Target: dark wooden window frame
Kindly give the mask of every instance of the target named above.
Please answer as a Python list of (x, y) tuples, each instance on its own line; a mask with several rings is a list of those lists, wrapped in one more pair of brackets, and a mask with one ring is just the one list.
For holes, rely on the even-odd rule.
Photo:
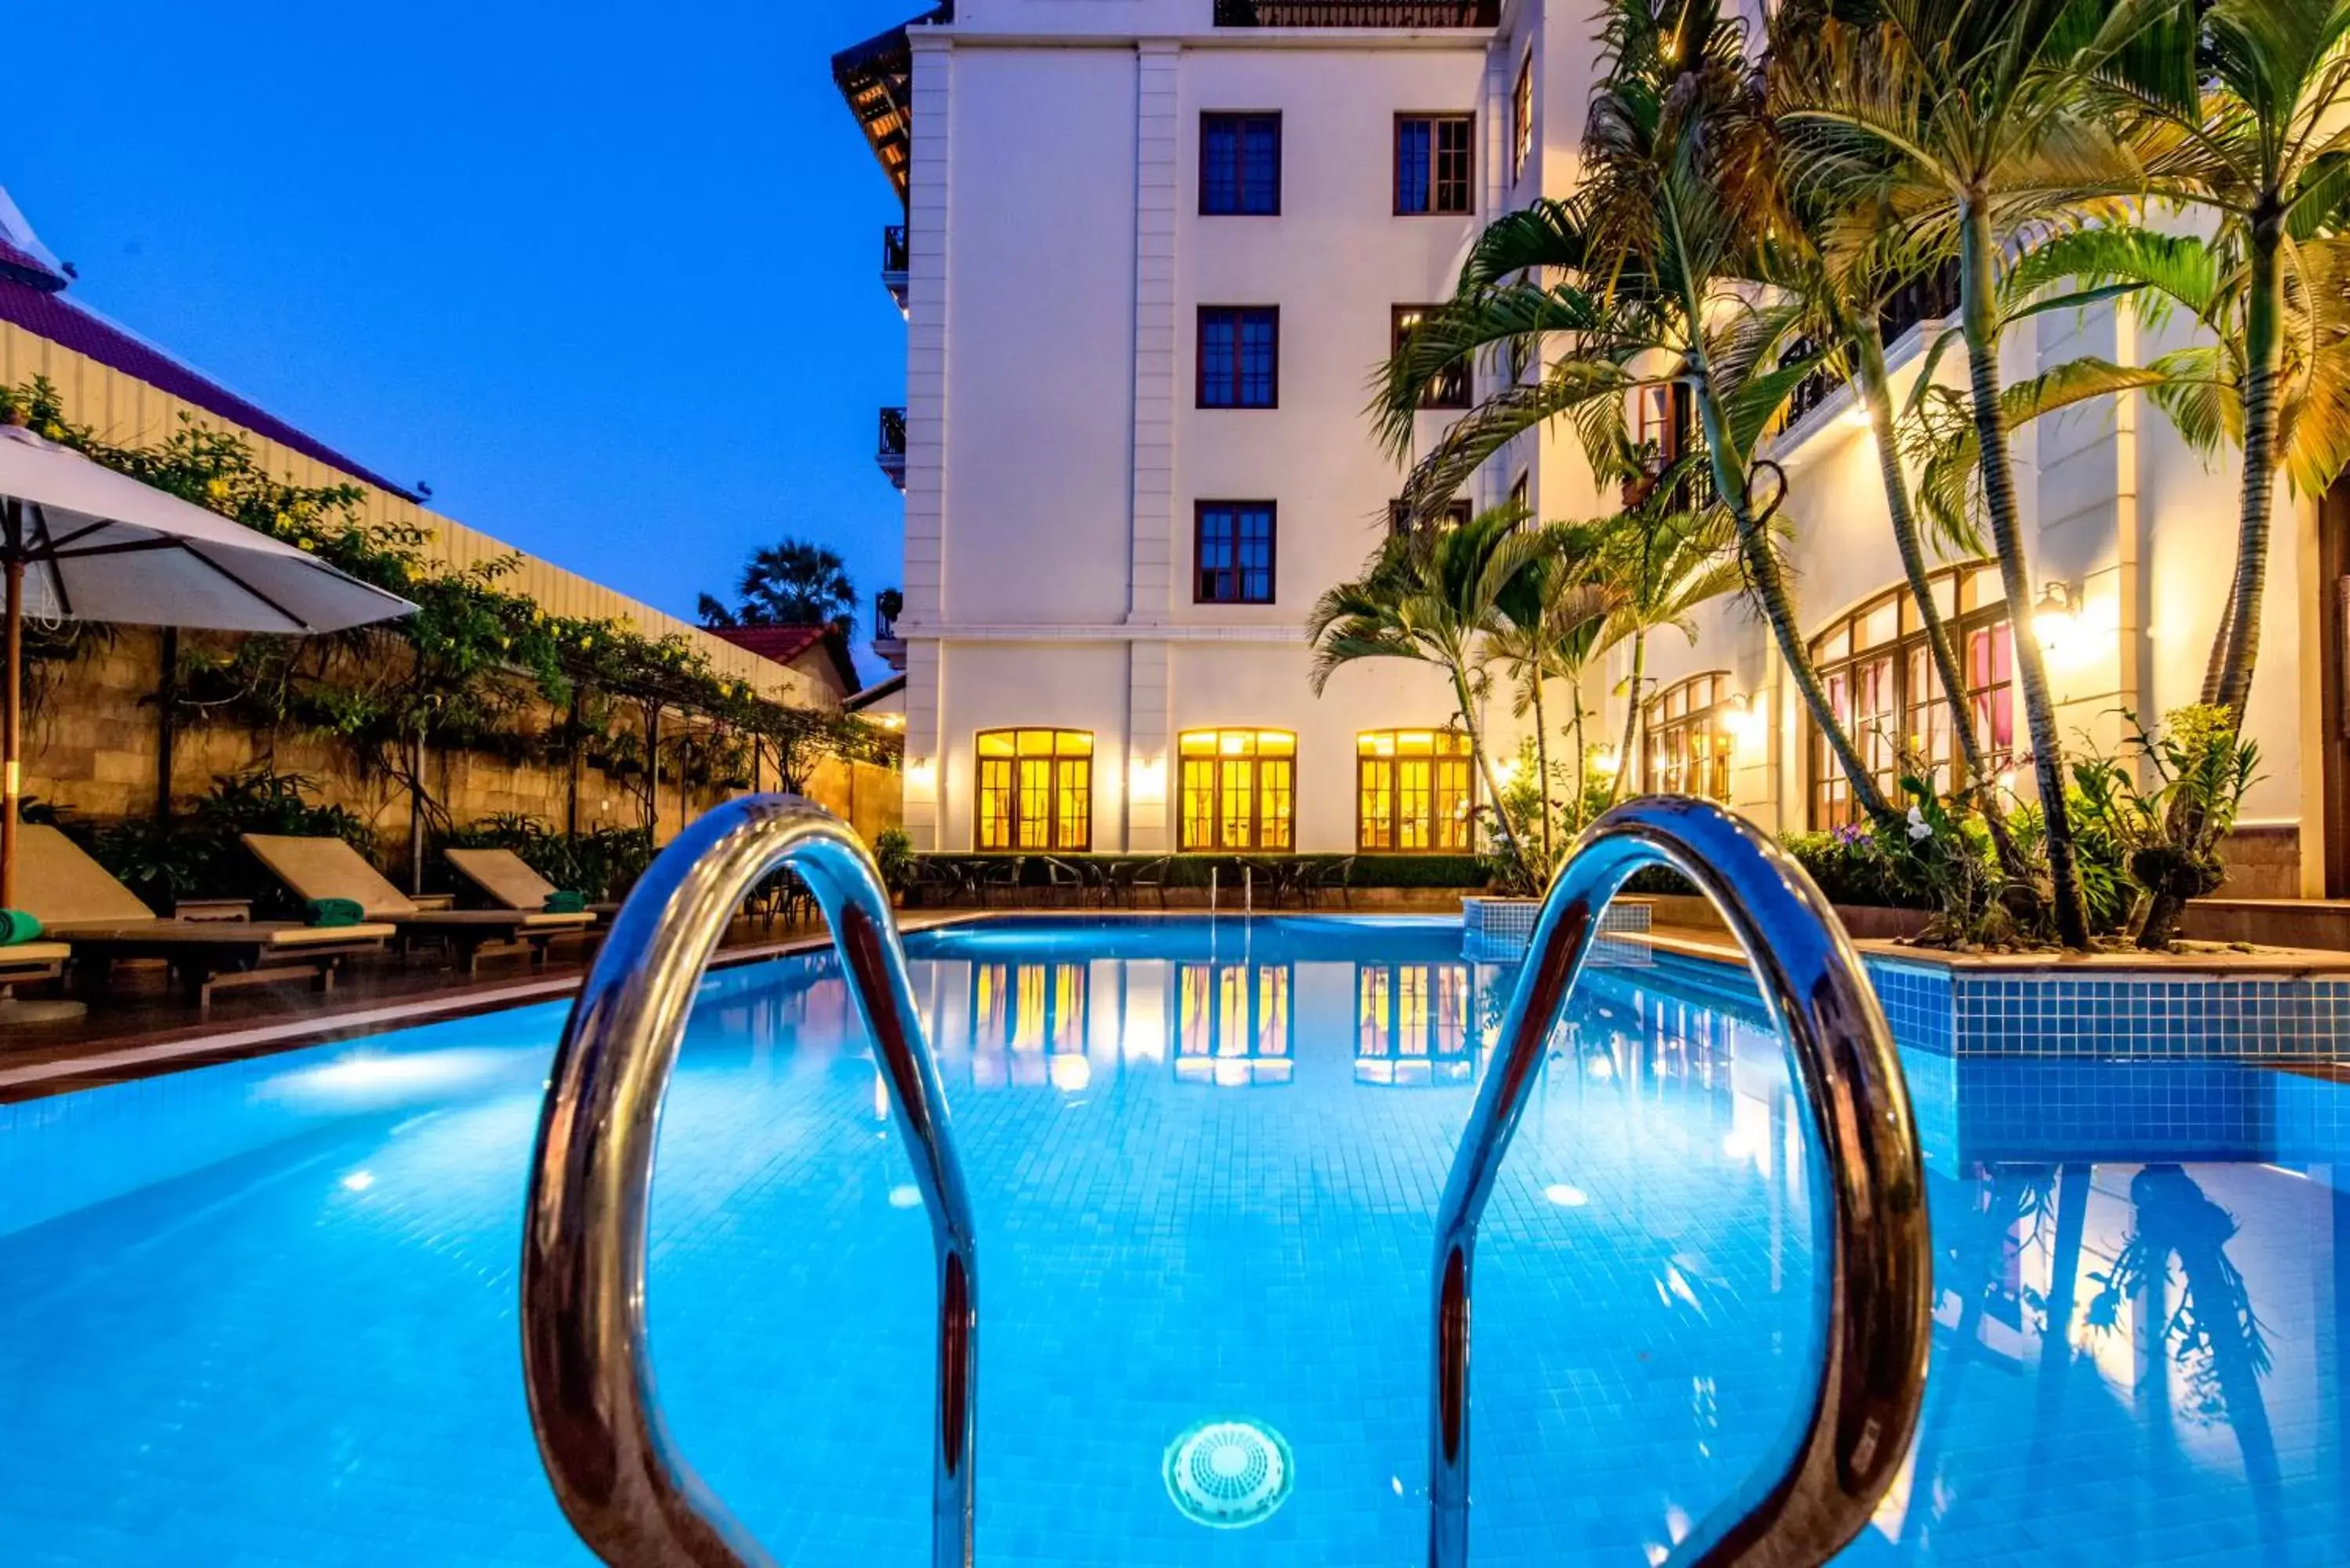
[[(1807, 640), (1824, 691), (1840, 676), (1849, 684), (1863, 667), (1883, 659), (1890, 662), (1890, 713), (1895, 724), (1907, 727), (1912, 713), (1926, 702), (1943, 702), (1939, 678), (1927, 664), (1934, 690), (1921, 695), (1909, 691), (1910, 657), (1927, 646), (1921, 617), (1915, 629), (1902, 629), (1903, 615), (1898, 610), (1894, 639), (1860, 647), (1856, 640), (1867, 618), (1889, 603), (1898, 606), (1911, 598), (1906, 583), (1898, 583), (1833, 618)], [(1856, 819), (1853, 807), (1837, 814), (1827, 799), (1834, 784), (1849, 785), (1816, 723), (1804, 714), (1804, 817), (1814, 831), (1827, 831)], [(2004, 597), (1969, 607), (1953, 596), (1959, 613), (1944, 621), (1963, 670), (1970, 635), (2009, 623)], [(1969, 575), (1994, 565), (1987, 560), (1970, 560), (1938, 568), (1929, 575), (1931, 584), (1965, 580)], [(1846, 637), (1846, 651), (1835, 659), (1822, 659), (1818, 651), (1841, 630)], [(2008, 682), (2016, 718), (2021, 718), (2022, 691), (2012, 660)], [(1898, 794), (1898, 748), (1888, 778), (1878, 774), (1889, 796)], [(1866, 757), (1870, 742), (1863, 734), (1851, 737)], [(1997, 768), (2012, 759), (1994, 753), (1986, 761)], [(1955, 766), (1960, 753), (1952, 736), (1950, 763)]]
[[(1092, 770), (1098, 746), (1094, 732), (1066, 725), (1027, 725), (992, 726), (974, 732), (972, 837), (974, 853), (1008, 856), (1090, 852), (1093, 809), (1097, 804)], [(1020, 846), (1019, 763), (1028, 759), (1019, 756), (1017, 736), (1024, 732), (1048, 732), (1054, 734), (1081, 734), (1087, 737), (1089, 750), (1083, 755), (1060, 756), (1058, 750), (1045, 759), (1049, 764), (1046, 847)], [(983, 780), (990, 763), (1011, 764), (1010, 813), (1007, 818), (1007, 845), (986, 846), (985, 789)], [(1061, 763), (1083, 762), (1086, 774), (1083, 843), (1070, 845), (1058, 843), (1062, 811)], [(988, 757), (980, 753), (981, 742), (992, 735), (1013, 735), (1015, 753), (1010, 758)]]
[[(1179, 854), (1288, 854), (1296, 852), (1300, 746), (1295, 732), (1275, 730), (1267, 726), (1222, 725), (1182, 731), (1178, 736), (1174, 762), (1174, 828)], [(1225, 790), (1221, 738), (1227, 733), (1278, 733), (1289, 735), (1292, 747), (1287, 754), (1268, 756), (1257, 750), (1248, 753), (1252, 763), (1249, 805), (1249, 844), (1224, 845)], [(1183, 774), (1187, 763), (1204, 763), (1211, 767), (1211, 817), (1212, 844), (1198, 845), (1184, 843), (1187, 805)], [(1264, 844), (1264, 787), (1262, 765), (1268, 761), (1288, 763), (1287, 844), (1268, 848)], [(1204, 756), (1186, 756), (1181, 748), (1183, 737), (1200, 734), (1218, 736), (1218, 751)]]
[[(1427, 389), (1419, 406), (1421, 410), (1460, 411), (1471, 408), (1473, 400), (1473, 380), (1470, 364), (1464, 359), (1448, 368), (1447, 375)], [(1405, 324), (1409, 317), (1415, 323), (1442, 307), (1435, 305), (1394, 305), (1390, 313), (1390, 355), (1400, 355), (1409, 330)]]
[[(1665, 741), (1680, 732), (1707, 736), (1728, 735), (1722, 721), (1733, 710), (1730, 692), (1731, 673), (1725, 669), (1694, 673), (1659, 690), (1648, 700), (1644, 717), (1641, 777), (1644, 790), (1662, 793), (1669, 786), (1659, 775), (1659, 755)], [(1709, 758), (1709, 766), (1718, 765), (1721, 773), (1720, 793), (1691, 789), (1684, 792), (1725, 804), (1730, 800), (1727, 774), (1734, 760), (1734, 741), (1728, 753), (1717, 759)], [(1669, 718), (1665, 713), (1673, 697), (1693, 694), (1701, 682), (1708, 686), (1707, 700), (1701, 707), (1684, 706), (1682, 712)]]
[[(1261, 411), (1276, 410), (1280, 407), (1281, 328), (1280, 306), (1265, 305), (1203, 305), (1197, 307), (1194, 345), (1195, 370), (1195, 407), (1218, 411)], [(1237, 359), (1240, 350), (1240, 331), (1245, 317), (1258, 312), (1270, 316), (1273, 330), (1270, 398), (1264, 403), (1225, 402), (1213, 404), (1208, 400), (1209, 374), (1205, 347), (1205, 330), (1211, 317), (1232, 317), (1234, 321), (1234, 362), (1231, 369), (1232, 389), (1236, 398), (1240, 389), (1241, 374)]]
[(1440, 819), (1436, 813), (1436, 774), (1430, 774), (1430, 843), (1410, 849), (1402, 846), (1402, 794), (1399, 773), (1389, 774), (1387, 845), (1371, 844), (1362, 806), (1367, 769), (1380, 763), (1396, 770), (1405, 759), (1400, 753), (1383, 757), (1362, 751), (1362, 740), (1381, 734), (1399, 736), (1425, 727), (1440, 736), (1450, 732), (1440, 726), (1417, 727), (1406, 726), (1397, 729), (1365, 731), (1357, 735), (1355, 815), (1357, 853), (1426, 855), (1460, 855), (1475, 853), (1479, 784), (1473, 754), (1430, 753), (1430, 766), (1447, 762), (1462, 764), (1465, 774), (1464, 798), (1468, 814), (1464, 821), (1464, 842), (1457, 846), (1440, 844)]
[[(1191, 574), (1195, 604), (1268, 605), (1278, 602), (1279, 521), (1277, 503), (1268, 500), (1225, 500), (1207, 499), (1195, 501)], [(1208, 595), (1203, 565), (1205, 520), (1210, 511), (1229, 511), (1236, 515), (1232, 575), (1235, 593), (1230, 597)], [(1246, 597), (1245, 574), (1239, 558), (1240, 540), (1236, 518), (1241, 512), (1262, 510), (1268, 519), (1267, 539), (1266, 595), (1261, 598)]]
[[(1477, 206), (1477, 150), (1476, 114), (1472, 111), (1400, 111), (1395, 115), (1390, 144), (1392, 212), (1397, 216), (1458, 217), (1473, 215)], [(1468, 126), (1467, 149), (1469, 166), (1463, 182), (1467, 194), (1466, 205), (1455, 209), (1440, 205), (1439, 169), (1440, 138), (1435, 127), (1444, 123), (1464, 123)], [(1403, 132), (1406, 123), (1425, 122), (1430, 125), (1427, 175), (1428, 206), (1409, 209), (1404, 205)]]
[[(1203, 216), (1274, 217), (1281, 216), (1286, 141), (1282, 110), (1202, 110), (1200, 114), (1198, 152), (1199, 170), (1198, 213)], [(1211, 122), (1221, 120), (1239, 123), (1258, 120), (1271, 120), (1274, 136), (1273, 202), (1270, 208), (1258, 213), (1241, 206), (1228, 210), (1211, 208), (1208, 196), (1209, 161), (1207, 152)], [(1245, 145), (1243, 140), (1235, 143), (1235, 157), (1240, 161), (1234, 171), (1234, 188), (1236, 198), (1245, 190)]]

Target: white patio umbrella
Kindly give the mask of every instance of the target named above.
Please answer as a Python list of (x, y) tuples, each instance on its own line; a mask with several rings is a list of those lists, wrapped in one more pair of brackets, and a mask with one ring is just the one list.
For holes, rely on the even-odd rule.
[(0, 908), (13, 907), (21, 779), (21, 633), (24, 616), (280, 634), (320, 634), (412, 613), (414, 604), (359, 580), (302, 551), (112, 470), (17, 426), (0, 426), (0, 566), (5, 576), (5, 712), (0, 720)]

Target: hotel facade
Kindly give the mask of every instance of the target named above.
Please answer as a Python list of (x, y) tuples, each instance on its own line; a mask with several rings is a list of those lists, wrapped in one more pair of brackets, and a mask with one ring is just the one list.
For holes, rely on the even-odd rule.
[[(1445, 297), (1480, 227), (1539, 195), (1569, 194), (1599, 50), (1589, 0), (962, 0), (838, 56), (835, 73), (907, 207), (884, 264), (909, 318), (907, 408), (883, 411), (882, 464), (906, 493), (904, 608), (894, 630), (907, 676), (906, 823), (919, 847), (954, 851), (1460, 852), (1478, 784), (1447, 730), (1456, 705), (1437, 670), (1394, 660), (1343, 667), (1315, 697), (1303, 625), (1316, 597), (1361, 568), (1403, 483), (1365, 417), (1372, 375), (1417, 307)], [(2234, 464), (2197, 458), (2141, 395), (2106, 400), (2020, 431), (2014, 451), (2038, 597), (2023, 621), (2046, 645), (2064, 734), (2116, 746), (2126, 710), (2150, 718), (2196, 698), (2234, 543)], [(1842, 387), (1821, 381), (1762, 452), (1786, 472), (1794, 587), (1831, 691), (1890, 784), (1898, 734), (1944, 756), (1951, 747), (1887, 520), (1871, 440)], [(2344, 725), (2341, 508), (2281, 493), (2262, 663), (2248, 717), (2264, 762), (2231, 854), (2231, 894), (2275, 898), (2350, 895)], [(1612, 736), (1630, 699), (1648, 706), (1638, 781), (1714, 796), (1777, 831), (1838, 826), (1851, 806), (1760, 622), (1728, 599), (1700, 614), (1694, 637), (1655, 635), (1637, 695), (1621, 651), (1583, 694)], [(1939, 576), (1986, 747), (2011, 763), (2026, 744), (1998, 574), (1953, 559)], [(1484, 464), (1461, 501), (1478, 508), (1522, 495), (1544, 519), (1586, 519), (1614, 509), (1565, 428), (1524, 436)], [(2085, 353), (2139, 363), (2174, 344), (2107, 308), (2036, 317), (2005, 345), (2011, 378)], [(1950, 303), (1930, 282), (1909, 292), (1888, 324), (1896, 378), (1914, 378)], [(1638, 431), (1669, 448), (1678, 437), (1669, 395), (1657, 390), (1627, 409)], [(1507, 371), (1484, 365), (1431, 401), (1463, 406)], [(1487, 717), (1505, 754), (1522, 728), (1498, 695)], [(1457, 412), (1431, 406), (1418, 420), (1422, 450)]]

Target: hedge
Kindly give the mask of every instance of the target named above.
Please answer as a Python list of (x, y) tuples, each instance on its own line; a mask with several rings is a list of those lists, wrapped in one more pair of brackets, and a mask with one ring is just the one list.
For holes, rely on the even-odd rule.
[[(1188, 853), (1172, 855), (1169, 887), (1206, 888), (1213, 870), (1222, 889), (1237, 894), (1243, 882), (1244, 859), (1259, 865), (1312, 863), (1329, 867), (1348, 857), (1356, 861), (1349, 886), (1359, 888), (1419, 888), (1472, 890), (1483, 888), (1487, 876), (1476, 856), (1440, 854), (1363, 854), (1350, 857), (1337, 854), (1240, 856)], [(1059, 853), (1049, 857), (1075, 866), (1131, 865), (1160, 857), (1146, 853), (1102, 854)], [(1043, 853), (1028, 853), (1022, 871), (1021, 887), (1045, 887), (1049, 880)], [(921, 857), (962, 861), (1005, 858), (1002, 855), (947, 853)]]

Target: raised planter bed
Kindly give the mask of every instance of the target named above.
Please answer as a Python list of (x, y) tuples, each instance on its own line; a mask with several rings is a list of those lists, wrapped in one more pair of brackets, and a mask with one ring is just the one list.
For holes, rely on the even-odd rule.
[[(1542, 901), (1534, 898), (1471, 896), (1462, 898), (1463, 956), (1472, 961), (1508, 961), (1523, 957), (1529, 945)], [(1645, 896), (1620, 896), (1609, 903), (1599, 922), (1603, 937), (1644, 935), (1651, 929), (1654, 900)]]
[[(1861, 952), (1898, 1044), (1911, 1051), (1953, 1058), (2185, 1061), (2271, 1061), (2299, 1064), (2350, 1063), (2350, 955), (2307, 950), (2167, 955), (1950, 954), (1866, 940)], [(1742, 969), (1744, 958), (1726, 942), (1659, 934), (1650, 940), (1659, 951)]]

